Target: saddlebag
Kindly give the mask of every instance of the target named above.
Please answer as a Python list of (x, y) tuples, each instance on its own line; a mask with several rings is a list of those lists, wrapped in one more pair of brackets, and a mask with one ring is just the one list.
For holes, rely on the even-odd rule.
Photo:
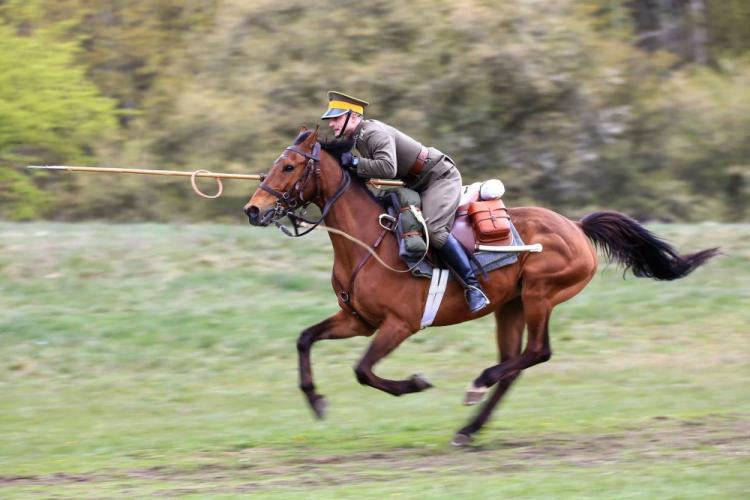
[(510, 219), (506, 207), (501, 199), (496, 199), (492, 200), (471, 202), (468, 211), (474, 230), (476, 236), (479, 242), (488, 243), (508, 239), (510, 235)]
[(414, 206), (417, 210), (421, 210), (421, 201), (419, 193), (413, 190), (406, 188), (399, 188), (394, 190), (389, 190), (387, 197), (389, 202), (391, 215), (398, 219), (398, 223), (396, 227), (396, 232), (399, 242), (399, 255), (403, 258), (407, 259), (412, 258), (421, 258), (427, 250), (426, 243), (424, 237), (424, 230), (423, 226), (417, 219), (409, 207)]

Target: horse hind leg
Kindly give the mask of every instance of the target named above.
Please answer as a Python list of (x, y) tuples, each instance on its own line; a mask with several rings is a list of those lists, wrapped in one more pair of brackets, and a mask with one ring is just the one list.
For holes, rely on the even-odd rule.
[(524, 315), (528, 329), (528, 338), (526, 346), (521, 354), (484, 370), (474, 382), (475, 387), (490, 387), (504, 378), (517, 375), (520, 371), (550, 359), (552, 353), (549, 340), (548, 325), (553, 305), (544, 297), (531, 297), (524, 292), (523, 299), (523, 305)]
[[(470, 442), (472, 434), (478, 431), (491, 412), (491, 410), (522, 370), (546, 361), (551, 357), (548, 328), (552, 305), (544, 296), (531, 293), (525, 290), (522, 296), (523, 306), (523, 314), (528, 330), (528, 338), (526, 346), (521, 354), (502, 361), (498, 364), (484, 370), (474, 382), (475, 387), (490, 387), (495, 384), (499, 385), (476, 419), (476, 424), (472, 423), (459, 431), (454, 438), (453, 444), (460, 446)], [(485, 409), (489, 410), (483, 421), (481, 417)]]
[[(526, 324), (523, 312), (523, 305), (520, 296), (500, 306), (495, 312), (496, 328), (496, 338), (498, 350), (498, 362), (502, 362), (516, 357), (520, 354), (523, 332)], [(473, 381), (468, 387), (464, 397), (464, 405), (471, 406), (481, 403), (489, 390), (487, 386), (476, 386)]]
[[(522, 301), (520, 297), (503, 305), (495, 312), (497, 331), (497, 341), (500, 363), (507, 362), (520, 356), (523, 333), (526, 323)], [(470, 423), (457, 432), (453, 440), (454, 445), (459, 446), (467, 444), (471, 441), (471, 436), (475, 433), (485, 424), (500, 401), (519, 374), (508, 377), (498, 382), (491, 396)], [(475, 404), (481, 401), (482, 397), (488, 388), (478, 388), (472, 383), (465, 398), (465, 404)], [(472, 399), (479, 395), (479, 401)]]
[(319, 340), (330, 339), (338, 339), (371, 335), (374, 329), (343, 311), (339, 312), (323, 321), (303, 330), (298, 338), (297, 345), (299, 365), (300, 388), (305, 395), (309, 405), (318, 419), (324, 418), (327, 405), (325, 398), (316, 392), (314, 383), (310, 356), (312, 345)]
[(391, 380), (382, 378), (374, 374), (373, 366), (397, 348), (403, 341), (414, 333), (405, 323), (394, 319), (387, 319), (381, 326), (376, 334), (362, 359), (355, 368), (355, 375), (361, 384), (370, 386), (395, 396), (422, 391), (433, 387), (427, 378), (420, 374), (415, 374), (405, 380)]
[[(488, 388), (497, 383), (497, 388), (474, 421), (459, 431), (454, 439), (454, 444), (461, 445), (469, 442), (472, 434), (478, 431), (489, 416), (494, 406), (524, 369), (549, 360), (552, 354), (549, 336), (549, 320), (554, 306), (572, 297), (582, 290), (591, 278), (595, 267), (584, 262), (574, 273), (569, 273), (566, 280), (525, 280), (522, 294), (520, 298), (520, 307), (516, 302), (516, 335), (507, 338), (513, 342), (506, 358), (504, 352), (500, 363), (484, 370), (473, 383), (472, 388)], [(528, 329), (528, 339), (525, 349), (519, 354), (524, 322)], [(508, 324), (514, 323), (512, 319), (508, 319)]]

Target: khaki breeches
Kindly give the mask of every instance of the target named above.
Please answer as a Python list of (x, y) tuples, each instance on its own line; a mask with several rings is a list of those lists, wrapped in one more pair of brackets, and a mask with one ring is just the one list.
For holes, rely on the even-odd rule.
[(456, 167), (452, 166), (449, 170), (434, 180), (430, 180), (425, 188), (420, 191), (423, 215), (426, 219), (431, 247), (440, 248), (445, 244), (454, 222), (456, 210), (460, 200), (462, 184), (461, 175)]

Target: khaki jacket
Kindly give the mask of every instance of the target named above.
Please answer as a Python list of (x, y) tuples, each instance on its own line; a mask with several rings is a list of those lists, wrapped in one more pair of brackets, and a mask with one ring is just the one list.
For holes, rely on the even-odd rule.
[[(355, 146), (361, 156), (357, 169), (357, 174), (362, 177), (389, 178), (401, 179), (405, 178), (417, 159), (423, 145), (414, 139), (400, 131), (380, 121), (369, 120), (363, 120), (355, 132), (356, 140)], [(431, 172), (435, 178), (451, 168), (453, 162), (441, 152), (434, 148), (428, 148), (428, 158), (418, 179), (410, 179), (412, 185), (421, 185)]]

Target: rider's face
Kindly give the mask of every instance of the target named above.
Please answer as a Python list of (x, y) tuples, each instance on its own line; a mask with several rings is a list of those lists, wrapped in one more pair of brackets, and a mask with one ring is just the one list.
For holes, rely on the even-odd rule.
[[(346, 122), (347, 114), (343, 114), (335, 118), (328, 119), (328, 125), (334, 132), (336, 136), (340, 136), (343, 127)], [(345, 131), (344, 135), (350, 135), (356, 128), (361, 120), (361, 116), (357, 114), (352, 113), (351, 117)]]

